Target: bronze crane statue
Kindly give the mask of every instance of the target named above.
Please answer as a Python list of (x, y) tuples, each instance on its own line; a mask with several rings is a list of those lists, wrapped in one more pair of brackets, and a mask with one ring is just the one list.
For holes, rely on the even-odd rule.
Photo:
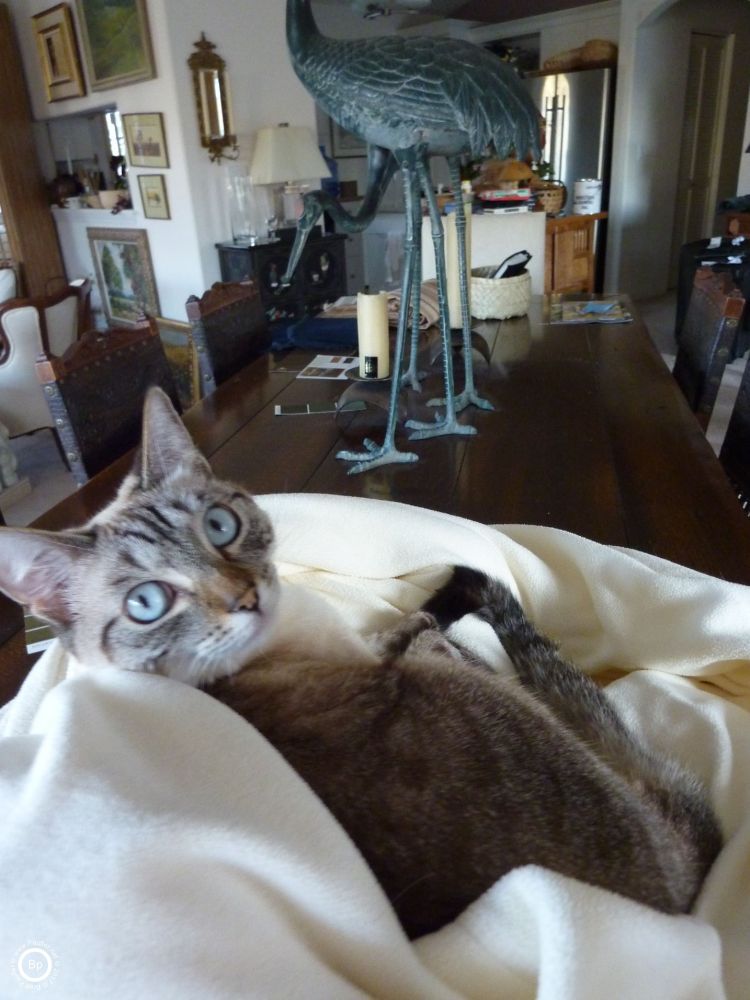
[[(296, 234), (285, 272), (281, 280), (282, 287), (289, 285), (310, 234), (325, 211), (333, 218), (338, 230), (349, 234), (360, 233), (369, 226), (377, 211), (387, 186), (398, 169), (398, 164), (391, 151), (370, 144), (367, 151), (368, 167), (365, 191), (361, 204), (356, 213), (349, 213), (334, 196), (321, 190), (309, 192), (303, 195), (303, 212), (298, 221)], [(421, 263), (418, 257), (416, 264), (412, 295), (412, 333), (409, 365), (400, 382), (418, 391), (420, 387), (417, 360), (418, 353)]]
[(390, 151), (402, 175), (406, 211), (405, 258), (386, 433), (380, 446), (366, 439), (364, 452), (342, 451), (336, 457), (353, 462), (352, 473), (393, 462), (415, 462), (417, 454), (396, 448), (395, 433), (407, 318), (419, 253), (421, 225), (420, 192), (427, 197), (436, 264), (445, 390), (445, 414), (431, 423), (407, 421), (411, 440), (446, 434), (474, 434), (475, 427), (457, 422), (456, 412), (470, 404), (491, 408), (476, 392), (473, 377), (467, 267), (464, 238), (466, 221), (460, 196), (456, 206), (465, 372), (465, 386), (458, 397), (454, 397), (452, 352), (447, 303), (443, 229), (429, 174), (428, 157), (442, 154), (448, 159), (454, 191), (460, 191), (460, 163), (462, 155), (482, 156), (491, 146), (497, 155), (538, 153), (539, 113), (515, 72), (486, 50), (466, 41), (443, 37), (403, 37), (395, 35), (368, 39), (340, 40), (323, 37), (314, 21), (310, 0), (287, 0), (286, 17), (287, 44), (296, 74), (321, 107), (334, 120), (368, 144)]

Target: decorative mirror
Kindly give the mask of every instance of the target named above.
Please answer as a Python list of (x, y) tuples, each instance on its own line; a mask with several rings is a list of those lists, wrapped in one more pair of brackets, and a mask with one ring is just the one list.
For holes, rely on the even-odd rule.
[[(203, 31), (200, 40), (193, 44), (197, 50), (187, 60), (192, 73), (202, 147), (208, 149), (211, 161), (217, 161), (223, 158), (236, 159), (239, 153), (236, 136), (233, 132), (233, 126), (225, 61), (214, 51), (216, 46), (207, 39)], [(224, 151), (228, 148), (232, 151), (228, 154)]]

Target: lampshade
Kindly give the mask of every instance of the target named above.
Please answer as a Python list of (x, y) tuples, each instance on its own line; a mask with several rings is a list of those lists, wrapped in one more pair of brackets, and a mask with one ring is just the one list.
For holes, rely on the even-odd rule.
[(254, 184), (277, 184), (330, 176), (330, 172), (319, 150), (310, 128), (303, 126), (285, 125), (261, 127), (258, 131), (250, 171)]

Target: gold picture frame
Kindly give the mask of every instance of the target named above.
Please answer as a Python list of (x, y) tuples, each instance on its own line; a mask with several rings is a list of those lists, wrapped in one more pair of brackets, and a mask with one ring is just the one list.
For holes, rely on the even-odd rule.
[(162, 113), (135, 113), (121, 115), (130, 165), (134, 167), (167, 168), (169, 163)]
[(171, 218), (164, 174), (140, 174), (138, 178), (143, 212), (145, 218), (167, 220)]
[(158, 316), (160, 311), (156, 284), (146, 229), (86, 228), (91, 253), (94, 263), (103, 309), (108, 323), (113, 326), (133, 326), (139, 322), (143, 314)]
[(86, 91), (71, 13), (68, 4), (61, 3), (32, 16), (33, 30), (43, 74), (48, 103), (85, 95)]
[(86, 65), (88, 81), (92, 91), (99, 91), (143, 81), (156, 77), (155, 66), (146, 10), (146, 0), (77, 0), (78, 19)]

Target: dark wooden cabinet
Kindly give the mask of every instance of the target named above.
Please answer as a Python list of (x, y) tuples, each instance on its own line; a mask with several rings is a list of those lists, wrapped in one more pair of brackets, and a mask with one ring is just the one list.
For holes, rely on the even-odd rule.
[(345, 252), (346, 236), (342, 234), (322, 235), (310, 235), (290, 285), (282, 288), (281, 282), (293, 243), (287, 240), (253, 246), (246, 246), (228, 242), (217, 244), (222, 281), (239, 281), (251, 278), (256, 281), (268, 319), (272, 322), (287, 319), (297, 319), (319, 310), (324, 303), (333, 301), (346, 293), (346, 261)]

